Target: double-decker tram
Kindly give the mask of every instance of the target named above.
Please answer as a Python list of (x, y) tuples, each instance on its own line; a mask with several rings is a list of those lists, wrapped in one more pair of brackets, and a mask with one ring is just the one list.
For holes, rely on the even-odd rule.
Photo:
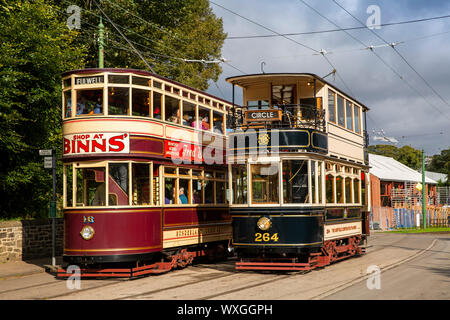
[(227, 171), (225, 163), (225, 125), (230, 103), (192, 88), (148, 72), (128, 69), (87, 69), (70, 71), (62, 75), (63, 95), (63, 160), (64, 168), (64, 247), (63, 260), (66, 265), (57, 272), (60, 277), (69, 276), (67, 265), (81, 266), (81, 276), (136, 276), (148, 273), (159, 273), (190, 264), (195, 257), (201, 255), (217, 258), (224, 255), (231, 239), (231, 220), (226, 192), (227, 186)]
[(233, 107), (235, 86), (243, 89), (243, 106), (233, 108), (229, 116), (229, 144), (228, 161), (231, 196), (230, 208), (233, 230), (233, 246), (237, 256), (236, 269), (263, 270), (308, 270), (327, 265), (335, 261), (363, 253), (369, 231), (368, 224), (368, 178), (367, 135), (365, 129), (365, 113), (369, 108), (315, 74), (282, 73), (245, 75), (228, 78), (233, 87)]

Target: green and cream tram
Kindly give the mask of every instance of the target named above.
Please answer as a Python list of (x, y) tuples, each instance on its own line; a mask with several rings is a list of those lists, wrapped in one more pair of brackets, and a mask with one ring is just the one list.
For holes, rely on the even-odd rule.
[(280, 73), (236, 76), (226, 79), (233, 86), (233, 100), (236, 85), (243, 89), (243, 107), (234, 105), (228, 124), (229, 147), (228, 156), (230, 199), (233, 230), (233, 245), (238, 257), (236, 269), (306, 270), (325, 265), (350, 256), (363, 253), (368, 233), (368, 187), (367, 134), (365, 128), (365, 114), (369, 108), (315, 74)]

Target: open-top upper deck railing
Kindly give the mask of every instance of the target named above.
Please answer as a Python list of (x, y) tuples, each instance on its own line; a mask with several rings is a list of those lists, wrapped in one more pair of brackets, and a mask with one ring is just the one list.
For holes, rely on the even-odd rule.
[[(275, 129), (286, 128), (307, 128), (319, 130), (325, 132), (326, 125), (325, 118), (325, 111), (313, 105), (301, 104), (285, 104), (287, 105), (282, 105), (258, 107), (248, 107), (250, 106), (239, 107), (235, 106), (233, 110), (229, 112), (227, 119), (228, 119), (227, 128), (235, 130), (245, 130), (249, 128)], [(247, 116), (253, 112), (257, 113), (266, 112), (276, 114), (277, 118), (272, 118), (265, 115), (256, 116), (252, 119)]]

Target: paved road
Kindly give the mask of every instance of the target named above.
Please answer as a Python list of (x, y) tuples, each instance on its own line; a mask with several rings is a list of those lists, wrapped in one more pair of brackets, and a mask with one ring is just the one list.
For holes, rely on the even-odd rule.
[[(449, 279), (450, 261), (450, 234), (423, 234), (419, 235), (377, 233), (370, 237), (368, 252), (364, 256), (341, 261), (325, 268), (307, 273), (279, 273), (235, 272), (233, 260), (216, 264), (199, 264), (183, 269), (160, 275), (151, 276), (131, 281), (123, 280), (81, 280), (79, 289), (67, 287), (68, 282), (56, 279), (51, 275), (43, 273), (0, 279), (0, 299), (105, 299), (109, 300), (138, 299), (166, 299), (199, 300), (211, 299), (232, 300), (324, 299), (449, 299), (450, 285)], [(368, 268), (376, 266), (381, 269), (381, 289), (368, 290), (366, 283)]]
[[(327, 296), (326, 299), (357, 299), (372, 300), (377, 299), (390, 300), (403, 299), (401, 300), (415, 299), (428, 300), (426, 299), (442, 300), (440, 299), (450, 300), (450, 235), (438, 238), (433, 247), (418, 257), (393, 268), (380, 273), (378, 289), (376, 279), (372, 278), (353, 285), (334, 294)], [(369, 287), (373, 287), (372, 291), (367, 289), (367, 282), (369, 282)]]

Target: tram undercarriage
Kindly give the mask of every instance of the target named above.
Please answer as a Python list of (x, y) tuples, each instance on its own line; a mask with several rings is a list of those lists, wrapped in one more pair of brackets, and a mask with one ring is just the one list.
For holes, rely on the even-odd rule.
[[(325, 241), (323, 245), (319, 248), (314, 248), (303, 250), (305, 252), (298, 254), (289, 253), (289, 248), (283, 248), (283, 254), (274, 254), (272, 250), (263, 248), (259, 250), (259, 256), (252, 257), (246, 256), (246, 258), (239, 258), (236, 264), (236, 270), (253, 270), (308, 271), (317, 268), (326, 266), (338, 261), (354, 256), (358, 256), (365, 253), (365, 247), (360, 245), (362, 241), (361, 235), (341, 239)], [(296, 251), (295, 247), (290, 251)], [(268, 255), (265, 251), (269, 251)]]

